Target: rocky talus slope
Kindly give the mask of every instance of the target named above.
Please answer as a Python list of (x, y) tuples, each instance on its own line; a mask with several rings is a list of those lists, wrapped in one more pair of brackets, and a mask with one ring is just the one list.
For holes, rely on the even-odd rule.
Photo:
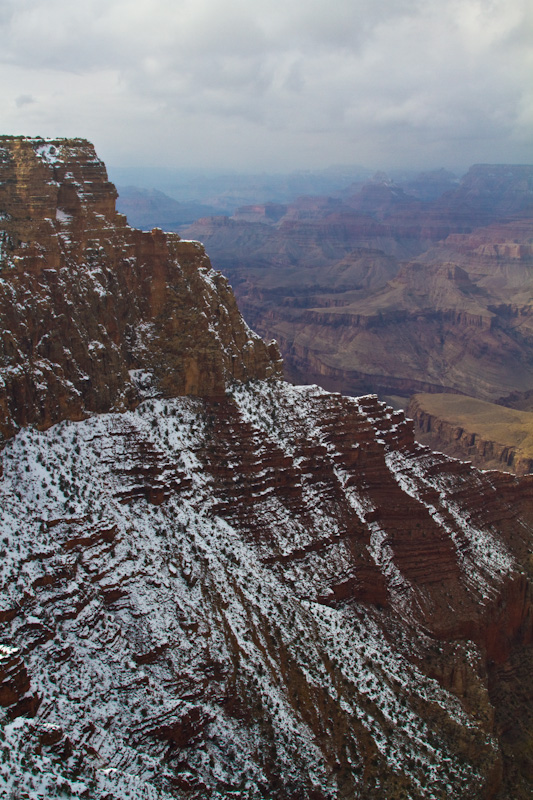
[[(103, 366), (91, 375), (132, 389), (95, 400), (79, 386), (78, 407), (56, 402), (59, 389), (77, 397), (60, 370), (79, 364), (74, 347), (46, 373), (60, 376), (38, 386), (52, 413), (45, 417), (31, 393), (13, 398), (14, 382), (6, 388), (10, 424), (0, 455), (0, 787), (8, 798), (84, 797), (90, 800), (253, 800), (449, 800), (527, 800), (533, 789), (532, 602), (533, 478), (481, 472), (414, 443), (412, 424), (372, 396), (346, 398), (312, 386), (293, 387), (277, 378), (277, 351), (249, 333), (237, 315), (226, 319), (219, 298), (223, 279), (213, 275), (196, 244), (131, 231), (120, 218), (106, 228), (115, 262), (77, 261), (76, 284), (86, 285), (94, 271), (129, 276), (98, 318), (107, 333), (120, 308), (141, 309), (138, 327), (154, 324), (145, 352), (132, 347), (138, 333), (99, 339)], [(28, 289), (14, 314), (26, 314), (5, 369), (8, 378), (19, 366), (31, 387), (39, 359), (23, 349), (48, 306), (34, 302)], [(123, 264), (119, 242), (138, 241), (175, 247), (180, 257), (139, 261), (153, 278), (140, 285)], [(83, 298), (72, 289), (62, 310), (46, 319), (76, 333), (87, 349), (92, 330)], [(73, 175), (91, 150), (84, 141), (52, 144), (19, 139), (4, 150), (28, 149), (68, 160)], [(25, 266), (9, 255), (2, 286), (38, 286), (46, 267), (28, 261)], [(60, 236), (22, 246), (10, 211), (10, 254), (34, 248), (45, 264)], [(191, 356), (182, 339), (185, 324), (198, 326), (190, 346), (202, 368), (188, 396), (183, 361)], [(169, 318), (149, 311), (152, 283), (176, 299)], [(207, 366), (218, 343), (217, 384), (202, 372)], [(73, 234), (84, 207), (71, 213), (71, 248), (82, 247)], [(95, 184), (78, 181), (77, 195), (96, 191)], [(182, 281), (199, 289), (195, 296), (181, 289)], [(51, 166), (45, 158), (43, 196)]]

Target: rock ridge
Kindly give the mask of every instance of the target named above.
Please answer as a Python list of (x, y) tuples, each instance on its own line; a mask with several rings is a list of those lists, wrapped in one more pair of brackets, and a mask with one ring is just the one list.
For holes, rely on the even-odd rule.
[[(45, 431), (23, 430), (2, 450), (0, 538), (9, 541), (9, 556), (1, 564), (0, 670), (1, 738), (11, 746), (0, 775), (39, 775), (54, 784), (60, 775), (75, 796), (213, 800), (219, 797), (330, 800), (353, 797), (423, 800), (457, 798), (527, 800), (531, 762), (528, 740), (533, 710), (529, 689), (533, 635), (530, 557), (533, 479), (478, 471), (415, 444), (412, 423), (371, 396), (355, 399), (272, 380), (235, 384), (224, 398), (151, 399), (124, 413), (95, 415), (81, 422), (64, 422)], [(76, 787), (81, 775), (89, 796)]]

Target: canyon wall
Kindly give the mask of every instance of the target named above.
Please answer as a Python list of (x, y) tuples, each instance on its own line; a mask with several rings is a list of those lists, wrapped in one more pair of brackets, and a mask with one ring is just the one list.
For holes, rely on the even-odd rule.
[(529, 689), (533, 657), (530, 544), (533, 526), (533, 479), (484, 473), (415, 445), (411, 424), (371, 396), (356, 400), (270, 380), (237, 385), (222, 399), (183, 398), (147, 400), (134, 410), (61, 423), (43, 431), (24, 429), (2, 451), (0, 535), (4, 549), (0, 575), (0, 741), (8, 754), (0, 765), (0, 781), (52, 797), (55, 786), (90, 799), (216, 797), (334, 800), (338, 798), (460, 798), (526, 800), (531, 792), (533, 708)]
[(533, 414), (483, 402), (459, 395), (417, 394), (411, 397), (406, 413), (413, 420), (418, 441), (454, 457), (467, 459), (479, 468), (504, 470), (523, 475), (533, 472)]
[(351, 393), (377, 392), (382, 396), (399, 396), (404, 406), (413, 392), (456, 392), (495, 402), (514, 393), (524, 397), (533, 384), (531, 282), (533, 271), (533, 168), (529, 166), (479, 165), (471, 169), (456, 188), (439, 197), (426, 203), (387, 181), (372, 181), (353, 195), (340, 198), (303, 198), (291, 204), (276, 218), (241, 212), (228, 219), (200, 220), (185, 230), (205, 242), (213, 258), (231, 280), (245, 317), (260, 334), (277, 338), (284, 356), (287, 376), (298, 382), (317, 382), (326, 388)]
[[(2, 136), (0, 140), (0, 310), (0, 436), (9, 437), (20, 425), (35, 424), (43, 428), (65, 418), (80, 419), (90, 412), (132, 408), (146, 392), (170, 396), (186, 394), (223, 395), (228, 380), (266, 377), (280, 373), (281, 364), (275, 344), (266, 344), (243, 323), (227, 280), (213, 270), (202, 246), (156, 229), (149, 233), (133, 230), (115, 210), (116, 192), (91, 144), (82, 140), (44, 140)], [(145, 385), (149, 373), (152, 386)]]

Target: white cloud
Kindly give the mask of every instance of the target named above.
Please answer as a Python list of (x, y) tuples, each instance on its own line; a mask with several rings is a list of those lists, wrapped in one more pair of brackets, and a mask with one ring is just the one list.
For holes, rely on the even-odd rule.
[(351, 160), (384, 167), (395, 164), (465, 166), (474, 161), (525, 161), (532, 138), (533, 99), (530, 91), (532, 10), (528, 0), (341, 0), (268, 0), (261, 6), (242, 0), (92, 0), (79, 4), (60, 0), (0, 0), (0, 101), (3, 107), (4, 133), (77, 134), (93, 139), (102, 157), (114, 164), (135, 160), (176, 166), (207, 165), (291, 168)]

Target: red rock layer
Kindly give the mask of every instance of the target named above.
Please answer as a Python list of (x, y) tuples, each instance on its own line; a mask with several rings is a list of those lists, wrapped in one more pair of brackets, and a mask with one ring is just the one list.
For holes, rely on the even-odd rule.
[[(533, 480), (478, 471), (414, 444), (412, 424), (370, 396), (356, 400), (274, 382), (257, 381), (219, 398), (145, 403), (136, 412), (99, 417), (42, 434), (24, 433), (4, 449), (5, 479), (17, 482), (21, 551), (5, 564), (5, 590), (1, 632), (8, 648), (0, 697), (12, 715), (29, 712), (18, 703), (32, 690), (36, 732), (45, 722), (88, 769), (102, 765), (130, 774), (141, 761), (143, 779), (162, 782), (171, 797), (186, 791), (203, 800), (223, 791), (245, 800), (238, 743), (246, 748), (246, 768), (265, 796), (277, 798), (408, 797), (447, 796), (526, 800), (530, 788), (533, 703), (529, 689), (533, 635), (530, 546), (533, 523)], [(25, 504), (35, 480), (24, 464), (38, 468), (40, 498), (29, 513)], [(320, 786), (310, 778), (309, 737), (323, 778)], [(59, 485), (66, 501), (54, 499), (53, 484), (66, 464)], [(83, 665), (100, 680), (79, 681)], [(431, 778), (423, 768), (440, 764)]]

